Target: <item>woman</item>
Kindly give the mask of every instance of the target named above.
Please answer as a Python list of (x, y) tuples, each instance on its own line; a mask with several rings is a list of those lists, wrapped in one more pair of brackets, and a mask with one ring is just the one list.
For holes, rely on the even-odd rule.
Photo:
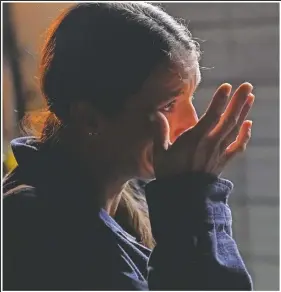
[[(192, 103), (192, 98), (201, 78), (198, 64), (200, 53), (188, 30), (158, 7), (141, 3), (103, 3), (79, 4), (71, 7), (57, 19), (48, 32), (41, 63), (41, 87), (49, 108), (39, 135), (13, 140), (12, 145), (18, 165), (4, 182), (4, 290), (231, 290), (252, 290), (252, 282), (232, 236), (230, 211), (226, 201), (233, 186), (231, 182), (219, 177), (225, 165), (239, 152), (245, 149), (250, 137), (251, 121), (245, 120), (254, 100), (252, 84), (244, 83), (234, 93), (228, 104), (232, 85), (222, 84), (215, 93), (206, 113), (199, 121)], [(133, 194), (135, 179), (148, 180), (145, 190), (148, 210), (141, 194)]]

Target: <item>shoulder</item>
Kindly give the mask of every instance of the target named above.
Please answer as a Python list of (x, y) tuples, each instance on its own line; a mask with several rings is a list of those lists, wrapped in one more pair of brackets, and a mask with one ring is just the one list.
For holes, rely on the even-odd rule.
[(35, 201), (36, 195), (36, 190), (34, 186), (27, 184), (21, 179), (21, 175), (19, 167), (16, 167), (16, 168), (4, 177), (2, 186), (3, 194), (3, 201), (5, 206), (8, 205), (16, 204), (23, 201), (25, 202), (28, 201)]
[(15, 208), (17, 209), (18, 212), (18, 208), (24, 209), (27, 208), (35, 207), (36, 204), (38, 204), (38, 198), (36, 190), (34, 187), (22, 184), (21, 185), (17, 185), (3, 193), (3, 210), (4, 212), (9, 209), (10, 213), (14, 207)]
[(38, 198), (36, 188), (29, 186), (24, 184), (15, 186), (4, 193), (2, 202), (3, 206), (3, 230), (6, 237), (9, 238), (9, 235), (16, 236), (21, 236), (25, 237), (25, 235), (29, 234), (34, 234), (32, 230), (36, 229), (42, 220), (41, 219), (44, 212), (43, 212), (42, 204)]

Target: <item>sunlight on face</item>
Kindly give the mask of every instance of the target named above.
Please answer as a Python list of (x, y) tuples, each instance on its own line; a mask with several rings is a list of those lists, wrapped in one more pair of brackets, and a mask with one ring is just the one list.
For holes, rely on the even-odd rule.
[[(192, 127), (198, 122), (198, 118), (193, 104), (194, 93), (197, 87), (201, 80), (201, 76), (198, 64), (197, 64), (187, 72), (180, 72), (183, 71), (173, 68), (169, 70), (172, 74), (170, 77), (170, 90), (177, 88), (179, 93), (177, 94), (167, 101), (162, 103), (159, 108), (161, 112), (165, 115), (168, 120), (170, 128), (170, 139), (172, 143), (185, 131), (191, 127)], [(186, 76), (187, 74), (188, 78), (184, 78), (181, 76)]]
[[(193, 105), (193, 96), (196, 89), (201, 80), (201, 76), (198, 63), (196, 63), (193, 68), (191, 68), (187, 71), (176, 67), (172, 67), (168, 70), (164, 70), (161, 68), (147, 81), (145, 89), (146, 89), (147, 96), (151, 96), (154, 103), (154, 111), (159, 110), (166, 116), (170, 127), (170, 142), (174, 143), (177, 138), (184, 132), (195, 125), (198, 121), (197, 114)], [(150, 173), (152, 177), (154, 176), (152, 164), (153, 160), (152, 148), (153, 142), (146, 146), (141, 159), (142, 169), (146, 169), (141, 173)]]

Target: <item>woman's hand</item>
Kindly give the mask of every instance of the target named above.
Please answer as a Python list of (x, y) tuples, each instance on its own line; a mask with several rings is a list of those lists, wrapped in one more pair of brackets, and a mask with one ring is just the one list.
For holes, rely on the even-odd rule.
[(211, 102), (206, 112), (195, 126), (185, 132), (171, 145), (169, 138), (170, 136), (170, 130), (168, 122), (166, 118), (161, 112), (157, 112), (152, 118), (154, 122), (154, 131), (155, 137), (154, 141), (153, 158), (155, 177), (159, 179), (177, 175), (186, 172), (194, 171), (211, 173), (217, 175), (221, 173), (224, 167), (236, 154), (245, 150), (251, 135), (251, 130), (252, 122), (245, 119), (254, 101), (254, 95), (251, 93), (253, 88), (250, 83), (243, 83), (235, 92), (230, 101), (225, 109), (231, 90), (231, 84), (222, 84), (215, 93)]

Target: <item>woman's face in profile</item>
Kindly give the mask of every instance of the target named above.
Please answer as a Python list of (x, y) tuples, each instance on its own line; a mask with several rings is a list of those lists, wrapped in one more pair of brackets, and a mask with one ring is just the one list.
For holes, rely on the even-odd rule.
[(122, 173), (131, 178), (138, 177), (149, 179), (154, 177), (154, 173), (152, 165), (152, 154), (153, 138), (152, 123), (150, 120), (150, 114), (159, 110), (165, 115), (169, 123), (170, 129), (170, 140), (172, 143), (185, 131), (197, 123), (198, 118), (192, 102), (194, 93), (200, 80), (200, 76), (199, 65), (196, 63), (193, 69), (190, 69), (188, 73), (188, 79), (184, 79), (184, 72), (175, 66), (168, 68), (163, 65), (157, 67), (145, 82), (141, 90), (127, 101), (124, 111), (110, 124), (110, 137), (108, 143), (112, 145), (108, 150), (111, 158), (115, 160), (114, 163)]

